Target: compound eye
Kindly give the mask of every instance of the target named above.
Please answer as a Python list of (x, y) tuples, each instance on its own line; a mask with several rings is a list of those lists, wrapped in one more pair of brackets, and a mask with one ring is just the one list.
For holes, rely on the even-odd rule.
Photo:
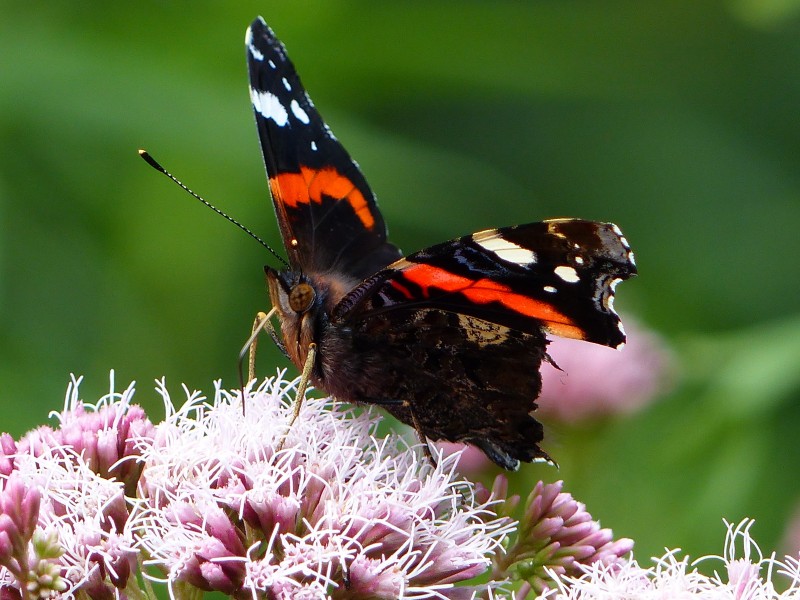
[(289, 294), (289, 304), (292, 310), (298, 313), (303, 313), (310, 309), (314, 301), (316, 294), (314, 288), (310, 285), (306, 283), (300, 283), (292, 287)]

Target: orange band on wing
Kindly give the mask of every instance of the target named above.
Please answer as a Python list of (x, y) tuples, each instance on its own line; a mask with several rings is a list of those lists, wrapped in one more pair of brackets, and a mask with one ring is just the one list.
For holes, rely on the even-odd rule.
[(405, 298), (410, 300), (413, 299), (413, 294), (404, 286), (395, 280), (389, 280), (389, 284), (403, 295)]
[(320, 205), (324, 196), (348, 202), (356, 215), (367, 229), (372, 229), (376, 222), (368, 203), (359, 189), (347, 178), (331, 167), (326, 167), (319, 170), (301, 166), (301, 173), (285, 172), (270, 178), (270, 187), (274, 197), (289, 207), (295, 208), (300, 204), (308, 204), (312, 201)]
[(581, 340), (585, 340), (587, 336), (585, 332), (580, 328), (578, 326), (550, 321), (544, 321), (544, 328), (547, 332), (560, 337)]
[(570, 318), (555, 309), (552, 304), (538, 300), (513, 291), (510, 287), (486, 278), (473, 280), (427, 264), (416, 264), (402, 271), (403, 276), (420, 287), (427, 298), (433, 288), (444, 291), (461, 293), (469, 300), (478, 304), (497, 302), (515, 312), (547, 323), (546, 328), (550, 331), (563, 337), (582, 338), (583, 334)]

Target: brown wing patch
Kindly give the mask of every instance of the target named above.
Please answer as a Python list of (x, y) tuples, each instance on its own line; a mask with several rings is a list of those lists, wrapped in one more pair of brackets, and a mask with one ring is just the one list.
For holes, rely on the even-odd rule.
[[(538, 444), (543, 438), (542, 426), (532, 417), (540, 387), (539, 367), (544, 357), (546, 342), (542, 333), (524, 333), (477, 318), (445, 311), (423, 309), (379, 314), (347, 324), (322, 341), (320, 352), (323, 377), (319, 384), (340, 400), (385, 405), (386, 410), (409, 426), (416, 420), (428, 438), (472, 443), (482, 448), (495, 462), (508, 469), (515, 469), (519, 462), (548, 457)], [(343, 351), (343, 346), (358, 348), (358, 355)]]

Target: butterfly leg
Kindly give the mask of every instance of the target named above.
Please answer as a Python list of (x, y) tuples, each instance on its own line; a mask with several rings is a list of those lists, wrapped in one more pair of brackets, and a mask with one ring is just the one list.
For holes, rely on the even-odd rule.
[(309, 344), (308, 351), (301, 377), (298, 384), (293, 410), (292, 416), (287, 426), (286, 432), (277, 449), (279, 452), (283, 447), (287, 436), (293, 425), (299, 416), (305, 398), (305, 394), (309, 381), (311, 372), (315, 362), (317, 344), (313, 342)]
[(411, 415), (412, 423), (418, 438), (423, 448), (423, 452), (433, 468), (437, 468), (437, 462), (432, 453), (429, 443), (415, 412), (410, 402), (404, 401), (403, 403)]
[(308, 353), (298, 386), (294, 407), (293, 415), (288, 427), (291, 427), (298, 417), (303, 403), (305, 399), (305, 394), (308, 384), (311, 372), (314, 365), (316, 354), (316, 343), (309, 343)]
[(256, 315), (250, 336), (243, 346), (239, 354), (239, 368), (240, 380), (244, 379), (241, 372), (245, 354), (248, 353), (248, 382), (255, 378), (255, 363), (258, 335), (263, 331), (267, 331), (280, 350), (285, 353), (285, 349), (281, 341), (279, 340), (270, 320), (277, 310), (273, 307), (268, 314), (260, 311)]
[(255, 379), (255, 361), (258, 335), (264, 330), (269, 331), (274, 340), (277, 337), (271, 324), (270, 319), (277, 309), (273, 308), (269, 313), (258, 312), (254, 321), (250, 336), (240, 351), (238, 361), (238, 369), (240, 388), (242, 396), (242, 410), (244, 415), (245, 410), (244, 395), (245, 382), (243, 374), (243, 366), (245, 354), (248, 354), (248, 375), (247, 384)]

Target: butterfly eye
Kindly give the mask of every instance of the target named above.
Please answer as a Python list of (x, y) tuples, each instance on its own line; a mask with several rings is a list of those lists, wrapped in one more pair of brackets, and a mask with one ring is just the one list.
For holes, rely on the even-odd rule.
[(302, 313), (311, 308), (316, 295), (316, 293), (313, 287), (307, 283), (299, 283), (291, 288), (289, 295), (289, 306), (297, 313)]

